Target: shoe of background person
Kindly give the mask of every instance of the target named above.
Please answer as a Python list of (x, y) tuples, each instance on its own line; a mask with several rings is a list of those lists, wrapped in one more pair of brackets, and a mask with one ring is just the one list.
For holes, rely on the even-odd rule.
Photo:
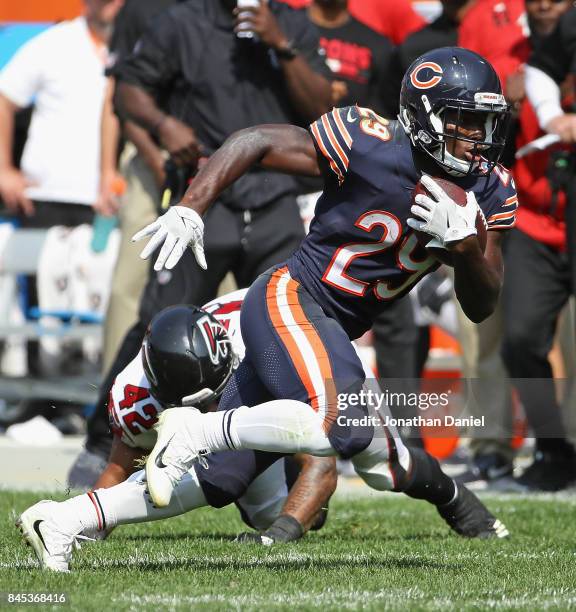
[(49, 446), (55, 444), (61, 440), (62, 434), (57, 428), (41, 415), (37, 415), (28, 421), (9, 426), (6, 430), (7, 437), (22, 444), (34, 446)]
[(84, 449), (77, 457), (68, 474), (68, 487), (75, 489), (87, 490), (93, 488), (98, 479), (105, 469), (108, 463), (107, 458), (100, 455)]
[(566, 449), (559, 452), (546, 452), (538, 451), (535, 453), (533, 461), (519, 477), (515, 479), (516, 483), (526, 491), (530, 491), (553, 492), (565, 489), (576, 483), (576, 457), (573, 449), (568, 444)]
[(498, 453), (477, 454), (470, 463), (467, 470), (453, 478), (460, 485), (465, 484), (475, 490), (493, 489), (498, 490), (503, 490), (498, 485), (504, 481), (512, 481), (513, 463)]
[(463, 485), (459, 485), (456, 499), (448, 504), (437, 507), (439, 514), (454, 531), (463, 537), (484, 539), (495, 538), (504, 538), (509, 536), (509, 531), (501, 521), (493, 516), (479, 499)]
[(198, 446), (198, 441), (194, 433), (202, 430), (198, 419), (203, 417), (198, 409), (185, 407), (168, 409), (162, 412), (155, 427), (158, 434), (156, 443), (146, 462), (146, 478), (151, 499), (157, 507), (165, 507), (169, 505), (173, 490), (182, 477), (192, 466), (197, 461), (202, 461), (206, 451)]
[(43, 414), (43, 405), (36, 401), (32, 400), (23, 400), (16, 403), (3, 401), (0, 405), (0, 425), (6, 428), (12, 425), (22, 423), (30, 420), (36, 416)]
[(86, 432), (86, 420), (80, 414), (73, 412), (68, 412), (57, 416), (51, 419), (51, 423), (64, 435), (84, 435)]
[(33, 548), (42, 568), (65, 573), (69, 572), (69, 563), (71, 559), (73, 547), (75, 542), (76, 534), (67, 532), (62, 520), (55, 520), (55, 510), (60, 504), (49, 500), (42, 500), (29, 508), (18, 518), (16, 525), (28, 544)]

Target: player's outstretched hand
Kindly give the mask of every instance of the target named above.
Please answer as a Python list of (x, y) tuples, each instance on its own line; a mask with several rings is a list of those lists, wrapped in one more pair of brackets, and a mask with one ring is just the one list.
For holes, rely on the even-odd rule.
[(204, 253), (203, 237), (204, 225), (201, 217), (190, 208), (182, 206), (173, 206), (156, 220), (135, 234), (132, 238), (133, 243), (146, 237), (152, 237), (141, 253), (140, 258), (147, 259), (161, 244), (162, 247), (154, 265), (154, 270), (159, 271), (164, 268), (171, 269), (177, 264), (188, 245), (193, 250), (197, 263), (204, 269), (208, 269)]
[(473, 192), (467, 192), (467, 201), (465, 206), (458, 205), (431, 177), (424, 175), (420, 181), (431, 195), (419, 194), (415, 196), (415, 203), (410, 209), (415, 218), (408, 218), (407, 223), (413, 230), (426, 232), (442, 245), (448, 244), (462, 240), (469, 236), (477, 234), (476, 225), (476, 218), (479, 208)]

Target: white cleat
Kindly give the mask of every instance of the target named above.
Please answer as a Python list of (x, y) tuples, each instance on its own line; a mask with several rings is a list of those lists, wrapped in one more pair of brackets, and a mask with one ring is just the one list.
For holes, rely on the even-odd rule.
[(42, 568), (58, 572), (69, 572), (69, 565), (72, 555), (72, 550), (77, 536), (73, 533), (66, 533), (54, 518), (54, 510), (60, 504), (49, 500), (43, 500), (30, 507), (19, 517), (16, 524), (26, 541), (34, 550)]
[(148, 491), (154, 504), (158, 507), (165, 507), (169, 505), (173, 491), (182, 477), (192, 466), (198, 460), (202, 461), (202, 456), (206, 454), (205, 450), (198, 447), (198, 441), (193, 433), (201, 430), (201, 422), (202, 414), (195, 408), (184, 407), (168, 409), (162, 412), (155, 427), (158, 435), (156, 443), (146, 462), (146, 477)]

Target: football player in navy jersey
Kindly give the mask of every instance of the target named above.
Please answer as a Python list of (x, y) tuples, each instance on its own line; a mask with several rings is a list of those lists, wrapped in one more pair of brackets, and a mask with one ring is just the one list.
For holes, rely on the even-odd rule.
[[(152, 237), (141, 254), (146, 258), (162, 244), (155, 268), (174, 267), (189, 244), (204, 268), (202, 215), (225, 188), (255, 164), (281, 171), (324, 176), (325, 184), (308, 236), (290, 259), (260, 276), (248, 291), (241, 311), (241, 326), (247, 355), (226, 386), (218, 413), (202, 414), (177, 408), (165, 411), (160, 419), (158, 441), (146, 464), (149, 490), (157, 506), (168, 505), (175, 484), (201, 454), (220, 450), (249, 448), (277, 452), (302, 452), (351, 458), (359, 475), (373, 488), (392, 488), (435, 504), (443, 516), (465, 535), (484, 537), (507, 535), (507, 529), (468, 491), (443, 474), (434, 458), (414, 448), (390, 477), (388, 458), (396, 452), (389, 432), (378, 419), (365, 419), (371, 409), (356, 401), (365, 376), (351, 341), (368, 329), (375, 314), (438, 266), (438, 261), (419, 244), (413, 229), (428, 233), (435, 246), (448, 249), (453, 257), (456, 295), (468, 317), (479, 322), (494, 310), (502, 280), (501, 233), (513, 225), (517, 201), (512, 178), (497, 162), (504, 145), (508, 111), (496, 72), (481, 56), (461, 48), (449, 47), (428, 52), (412, 63), (403, 80), (398, 121), (386, 121), (368, 109), (353, 107), (336, 109), (317, 120), (308, 131), (292, 126), (262, 125), (235, 133), (212, 157), (196, 177), (181, 202), (133, 238)], [(459, 206), (431, 179), (431, 174), (447, 177), (467, 191), (467, 205)], [(476, 218), (480, 209), (490, 226), (484, 255), (476, 236)], [(431, 196), (419, 194), (412, 203), (412, 191), (420, 179)]]

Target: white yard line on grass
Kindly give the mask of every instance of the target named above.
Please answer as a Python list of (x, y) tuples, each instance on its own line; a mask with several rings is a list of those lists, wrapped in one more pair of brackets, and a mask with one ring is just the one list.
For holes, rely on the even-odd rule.
[(423, 609), (440, 610), (452, 609), (460, 603), (468, 608), (499, 610), (523, 608), (544, 610), (554, 608), (558, 609), (573, 607), (576, 603), (576, 591), (567, 588), (546, 590), (538, 595), (524, 595), (509, 597), (501, 591), (487, 592), (484, 599), (468, 599), (464, 596), (461, 600), (446, 596), (435, 597), (416, 587), (404, 589), (388, 589), (377, 591), (371, 591), (348, 589), (337, 589), (332, 587), (320, 592), (296, 593), (271, 593), (267, 595), (254, 594), (240, 595), (213, 594), (193, 595), (165, 595), (153, 594), (147, 595), (125, 594), (117, 598), (112, 597), (111, 602), (130, 603), (137, 606), (148, 605), (159, 605), (165, 607), (176, 607), (205, 604), (220, 604), (227, 607), (242, 609), (251, 606), (263, 609), (283, 606), (306, 606), (312, 608), (324, 608), (328, 606), (336, 606), (340, 609), (362, 609), (371, 604), (375, 604), (379, 607), (405, 609), (407, 605), (417, 605)]

